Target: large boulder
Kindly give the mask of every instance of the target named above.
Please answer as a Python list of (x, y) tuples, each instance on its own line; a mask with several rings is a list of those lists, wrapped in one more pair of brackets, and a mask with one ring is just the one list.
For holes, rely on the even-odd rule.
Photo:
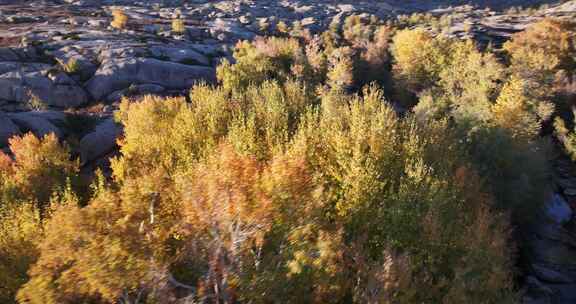
[(46, 64), (38, 63), (0, 62), (0, 99), (12, 102), (23, 103), (29, 101), (29, 93), (36, 95), (43, 104), (50, 106), (64, 108), (77, 107), (88, 102), (88, 97), (85, 91), (72, 80), (69, 76), (62, 72), (57, 72), (52, 70), (52, 66)]
[(210, 65), (210, 61), (207, 57), (192, 49), (184, 48), (168, 47), (159, 45), (150, 47), (150, 51), (155, 57), (162, 58), (166, 58), (170, 61), (179, 63), (195, 65)]
[(21, 134), (20, 133), (20, 131), (17, 125), (14, 124), (11, 119), (4, 114), (0, 112), (0, 147), (5, 146), (8, 144), (8, 139), (15, 135)]
[(123, 58), (119, 59), (110, 59), (103, 63), (95, 74), (88, 82), (86, 86), (87, 89), (94, 99), (100, 100), (112, 93), (126, 88), (134, 84), (156, 84), (170, 90), (182, 90), (190, 88), (196, 82), (201, 81), (214, 82), (216, 77), (214, 68), (201, 66), (180, 64), (151, 58)]
[(107, 96), (106, 101), (111, 103), (119, 101), (124, 97), (152, 94), (153, 95), (158, 95), (164, 92), (165, 88), (159, 85), (153, 84), (141, 84), (139, 85), (134, 85), (122, 90), (116, 91), (112, 93)]
[(0, 47), (0, 61), (18, 61), (19, 59), (18, 55), (12, 49), (5, 47)]
[(53, 132), (58, 138), (64, 138), (64, 132), (57, 126), (63, 124), (65, 120), (65, 115), (63, 112), (49, 111), (33, 111), (29, 112), (9, 113), (7, 115), (14, 123), (20, 127), (20, 130), (29, 131), (38, 137), (43, 137)]
[(94, 130), (83, 137), (80, 142), (79, 149), (81, 161), (83, 165), (87, 163), (95, 160), (113, 151), (116, 146), (116, 140), (122, 133), (122, 126), (114, 122), (113, 118), (108, 118), (96, 126)]
[(256, 34), (248, 29), (236, 20), (229, 19), (217, 18), (215, 21), (208, 22), (209, 30), (210, 34), (215, 38), (226, 41), (246, 40), (250, 40), (255, 38)]

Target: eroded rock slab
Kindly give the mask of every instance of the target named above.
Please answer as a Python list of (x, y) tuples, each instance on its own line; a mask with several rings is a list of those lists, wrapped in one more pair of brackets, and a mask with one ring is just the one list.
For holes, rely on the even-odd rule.
[(127, 88), (131, 85), (136, 84), (153, 84), (161, 86), (168, 89), (181, 90), (189, 89), (195, 83), (201, 81), (214, 82), (216, 77), (214, 68), (210, 67), (180, 64), (172, 62), (163, 61), (152, 58), (129, 58), (127, 59), (113, 59), (103, 63), (96, 73), (87, 84), (86, 88), (95, 100), (101, 100), (113, 92)]

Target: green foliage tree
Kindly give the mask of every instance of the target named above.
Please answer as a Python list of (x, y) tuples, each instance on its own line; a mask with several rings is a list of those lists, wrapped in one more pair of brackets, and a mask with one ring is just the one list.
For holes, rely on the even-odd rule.
[[(548, 168), (546, 158), (546, 143), (537, 139), (542, 125), (552, 115), (553, 107), (550, 103), (537, 99), (530, 94), (530, 88), (526, 81), (514, 75), (502, 86), (498, 84), (505, 80), (504, 69), (491, 54), (483, 54), (470, 42), (446, 41), (450, 46), (445, 49), (451, 51), (442, 58), (451, 58), (441, 69), (438, 81), (421, 95), (419, 104), (414, 107), (415, 116), (422, 122), (447, 118), (453, 119), (474, 167), (484, 177), (496, 201), (496, 206), (502, 210), (510, 210), (517, 220), (527, 220), (539, 209), (549, 190), (547, 184)], [(531, 165), (520, 165), (518, 158), (526, 159), (521, 163)]]

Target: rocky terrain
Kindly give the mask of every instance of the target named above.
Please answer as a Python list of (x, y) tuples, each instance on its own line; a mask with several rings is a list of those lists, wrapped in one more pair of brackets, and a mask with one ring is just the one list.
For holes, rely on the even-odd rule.
[(574, 211), (576, 207), (576, 167), (571, 160), (563, 156), (558, 156), (553, 162), (553, 177), (557, 187), (549, 200), (548, 208), (534, 224), (521, 230), (521, 237), (523, 246), (519, 248), (520, 264), (524, 276), (522, 280), (525, 285), (524, 303), (530, 304), (567, 303), (574, 303), (576, 299), (576, 226), (574, 222)]
[[(82, 0), (38, 1), (0, 0), (0, 149), (6, 149), (9, 137), (30, 131), (39, 136), (53, 132), (60, 138), (72, 139), (73, 147), (88, 172), (91, 168), (105, 164), (107, 157), (115, 153), (116, 139), (123, 130), (113, 122), (112, 115), (122, 97), (145, 94), (182, 95), (196, 82), (215, 82), (216, 66), (225, 58), (230, 59), (235, 42), (269, 33), (280, 20), (290, 24), (297, 22), (312, 33), (316, 33), (352, 14), (373, 15), (381, 19), (390, 19), (402, 14), (426, 10), (433, 16), (449, 16), (445, 33), (452, 36), (469, 37), (485, 43), (500, 44), (512, 35), (544, 17), (576, 18), (576, 1), (553, 4), (536, 11), (514, 13), (499, 11), (507, 6), (524, 4), (528, 1), (479, 1), (476, 6), (449, 7), (462, 1), (336, 1), (308, 0), (162, 1)], [(558, 188), (541, 223), (523, 233), (528, 248), (521, 248), (522, 265), (526, 270), (526, 303), (576, 303), (576, 228), (572, 223), (572, 208), (576, 206), (576, 168), (567, 160), (560, 158), (555, 164)], [(112, 11), (118, 8), (125, 12), (129, 19), (126, 28), (121, 30), (110, 27)], [(172, 20), (177, 17), (185, 21), (185, 32), (176, 34), (171, 31)]]

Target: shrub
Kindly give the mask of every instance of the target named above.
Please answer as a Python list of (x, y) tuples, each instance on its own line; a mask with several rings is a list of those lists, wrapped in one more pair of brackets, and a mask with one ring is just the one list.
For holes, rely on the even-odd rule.
[(32, 111), (42, 111), (47, 110), (47, 106), (41, 99), (41, 98), (30, 90), (30, 91), (27, 92), (27, 96), (28, 98), (26, 102), (26, 107)]
[(117, 29), (123, 30), (122, 29), (126, 28), (129, 18), (124, 12), (123, 10), (119, 9), (114, 9), (112, 12), (113, 19), (111, 23), (111, 26)]
[(576, 131), (571, 131), (567, 128), (566, 123), (562, 118), (556, 116), (554, 123), (554, 131), (556, 136), (562, 145), (564, 149), (570, 156), (576, 162)]
[(276, 25), (276, 30), (277, 30), (279, 34), (288, 34), (290, 31), (289, 26), (283, 21), (279, 21)]
[(66, 62), (62, 61), (64, 60), (57, 59), (63, 71), (68, 74), (73, 74), (78, 73), (80, 69), (80, 65), (77, 59), (73, 57), (72, 57)]
[(173, 33), (181, 35), (185, 33), (186, 31), (184, 20), (183, 20), (179, 18), (176, 18), (172, 20), (172, 31)]

